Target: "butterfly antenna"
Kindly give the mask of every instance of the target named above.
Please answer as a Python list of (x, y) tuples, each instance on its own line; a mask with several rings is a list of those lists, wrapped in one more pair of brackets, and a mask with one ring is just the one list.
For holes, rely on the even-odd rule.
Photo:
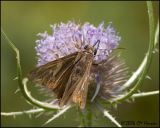
[[(96, 40), (98, 41), (93, 45), (93, 47), (97, 45), (97, 47), (94, 52), (94, 55), (96, 55), (97, 51), (98, 47), (99, 49), (100, 40)], [(97, 44), (98, 42), (98, 46)]]

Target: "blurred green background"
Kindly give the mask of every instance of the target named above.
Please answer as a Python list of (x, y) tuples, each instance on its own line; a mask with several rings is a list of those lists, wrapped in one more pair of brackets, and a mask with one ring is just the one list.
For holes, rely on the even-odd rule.
[[(45, 31), (51, 32), (50, 24), (62, 22), (66, 22), (70, 20), (80, 21), (82, 24), (87, 21), (97, 26), (101, 21), (105, 21), (106, 26), (111, 20), (122, 39), (120, 46), (127, 49), (122, 51), (122, 56), (125, 60), (131, 72), (136, 70), (143, 58), (148, 47), (149, 32), (148, 27), (148, 18), (146, 4), (145, 2), (93, 2), (89, 1), (73, 2), (60, 2), (56, 1), (52, 2), (7, 2), (2, 1), (1, 4), (1, 25), (10, 39), (12, 40), (21, 53), (21, 60), (24, 76), (32, 69), (36, 66), (36, 59), (34, 47), (35, 47), (35, 41), (37, 38), (36, 34)], [(6, 112), (26, 110), (32, 108), (24, 100), (20, 92), (14, 95), (14, 93), (18, 86), (17, 81), (12, 81), (16, 76), (16, 63), (15, 54), (9, 46), (4, 38), (1, 38), (1, 111)], [(119, 122), (124, 121), (146, 121), (157, 124), (153, 126), (159, 126), (159, 96), (151, 96), (137, 99), (132, 103), (124, 103), (119, 105), (117, 109), (112, 109), (110, 112)], [(11, 117), (1, 117), (1, 126), (40, 126), (50, 117), (44, 115), (39, 118), (35, 118), (33, 115), (31, 119), (26, 115), (18, 116), (14, 119)], [(153, 58), (151, 66), (148, 75), (152, 78), (151, 80), (145, 79), (140, 89), (142, 91), (151, 91), (159, 89), (159, 53), (156, 53)], [(76, 109), (70, 109), (65, 115), (55, 120), (46, 126), (79, 126), (79, 118)], [(93, 122), (93, 126), (116, 126), (101, 115)], [(154, 1), (154, 14), (157, 22), (159, 14), (159, 3)]]

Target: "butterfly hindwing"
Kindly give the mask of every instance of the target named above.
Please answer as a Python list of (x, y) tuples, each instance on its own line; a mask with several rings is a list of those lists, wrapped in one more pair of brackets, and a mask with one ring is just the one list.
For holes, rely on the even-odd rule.
[(90, 74), (90, 71), (92, 64), (93, 57), (92, 54), (84, 53), (83, 54), (80, 58), (78, 62), (75, 64), (71, 74), (66, 85), (64, 93), (60, 103), (60, 107), (68, 103), (67, 102), (71, 101), (70, 100), (76, 103), (82, 108), (84, 108), (86, 101), (88, 89), (88, 82)]
[(77, 52), (64, 57), (54, 61), (48, 63), (39, 67), (38, 67), (30, 72), (29, 77), (30, 80), (35, 81), (51, 89), (57, 96), (57, 97), (60, 101), (60, 106), (64, 106), (65, 105), (70, 101), (72, 101), (77, 104), (82, 108), (84, 108), (86, 103), (88, 88), (88, 82), (93, 59), (93, 54), (86, 52), (82, 52)]
[(36, 68), (29, 73), (28, 78), (33, 81), (38, 82), (38, 83), (48, 87), (48, 88), (52, 89), (52, 90), (56, 88), (58, 84), (63, 77), (64, 74), (65, 76), (65, 72), (66, 72), (72, 67), (73, 67), (74, 64), (72, 63), (74, 62), (77, 55), (77, 51), (76, 53), (74, 53), (59, 59), (48, 63), (39, 67)]

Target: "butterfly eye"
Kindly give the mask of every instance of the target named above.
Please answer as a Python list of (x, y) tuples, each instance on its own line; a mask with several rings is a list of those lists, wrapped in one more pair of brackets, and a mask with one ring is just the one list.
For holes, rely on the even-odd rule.
[(97, 49), (94, 50), (94, 55), (98, 54), (97, 53)]
[(86, 45), (85, 44), (84, 49), (87, 49), (88, 47), (88, 45)]

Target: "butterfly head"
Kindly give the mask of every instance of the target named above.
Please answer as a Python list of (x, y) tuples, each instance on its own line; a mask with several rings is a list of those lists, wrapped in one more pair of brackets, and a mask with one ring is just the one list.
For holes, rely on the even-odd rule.
[(85, 50), (89, 52), (94, 54), (95, 56), (97, 52), (98, 47), (99, 49), (100, 40), (97, 40), (97, 42), (95, 42), (93, 46), (87, 45), (84, 47)]

